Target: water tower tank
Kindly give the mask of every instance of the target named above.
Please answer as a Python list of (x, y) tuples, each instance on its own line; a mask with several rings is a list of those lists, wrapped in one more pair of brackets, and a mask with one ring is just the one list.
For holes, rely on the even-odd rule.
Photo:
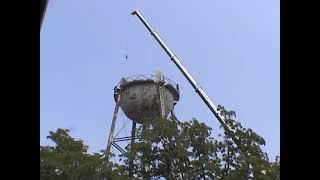
[(137, 123), (141, 123), (144, 118), (156, 118), (161, 116), (161, 112), (159, 84), (161, 83), (163, 88), (163, 95), (165, 114), (166, 117), (173, 108), (175, 104), (179, 99), (179, 92), (178, 85), (169, 79), (164, 77), (165, 76), (159, 77), (157, 74), (148, 76), (144, 75), (132, 76), (127, 78), (123, 78), (115, 88), (115, 101), (117, 93), (121, 94), (120, 106), (123, 111), (128, 118), (133, 121)]

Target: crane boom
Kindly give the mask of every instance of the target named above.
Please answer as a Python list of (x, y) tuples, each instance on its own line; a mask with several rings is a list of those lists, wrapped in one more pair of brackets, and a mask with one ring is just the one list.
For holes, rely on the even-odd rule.
[(189, 82), (205, 103), (220, 123), (223, 127), (225, 131), (229, 132), (231, 135), (231, 137), (238, 147), (240, 148), (240, 143), (238, 139), (234, 136), (231, 130), (227, 124), (226, 125), (225, 119), (219, 112), (218, 108), (217, 107), (206, 93), (202, 88), (195, 80), (185, 67), (178, 58), (170, 49), (159, 36), (141, 14), (138, 10), (134, 10), (131, 14), (136, 15), (150, 32), (151, 34), (165, 51), (170, 58)]

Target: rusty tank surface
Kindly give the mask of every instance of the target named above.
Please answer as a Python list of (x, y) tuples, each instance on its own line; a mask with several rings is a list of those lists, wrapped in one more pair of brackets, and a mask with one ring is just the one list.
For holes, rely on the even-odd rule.
[(144, 118), (154, 118), (161, 117), (161, 109), (160, 94), (159, 85), (162, 85), (163, 99), (164, 108), (165, 116), (167, 116), (173, 108), (176, 103), (179, 99), (179, 89), (178, 85), (171, 80), (165, 77), (161, 74), (150, 75), (137, 75), (125, 78), (122, 78), (118, 85), (115, 88), (115, 92), (114, 96), (116, 101), (117, 94), (120, 93), (121, 97), (119, 103), (121, 108), (127, 117), (131, 120), (135, 122), (140, 124)]

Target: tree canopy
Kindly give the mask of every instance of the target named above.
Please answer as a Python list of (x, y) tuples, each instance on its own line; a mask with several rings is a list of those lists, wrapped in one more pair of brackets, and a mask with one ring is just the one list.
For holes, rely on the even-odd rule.
[[(280, 159), (277, 155), (275, 162), (270, 161), (267, 153), (263, 152), (261, 148), (266, 143), (264, 139), (252, 130), (243, 127), (229, 116), (226, 122), (233, 130), (232, 134), (226, 132), (222, 135), (215, 137), (212, 134), (212, 129), (204, 124), (194, 119), (190, 121), (182, 122), (176, 119), (145, 119), (136, 131), (138, 139), (133, 145), (129, 144), (126, 148), (127, 152), (120, 155), (122, 163), (118, 162), (106, 162), (101, 152), (92, 154), (87, 153), (88, 146), (83, 144), (82, 140), (76, 140), (69, 135), (69, 130), (65, 129), (59, 129), (54, 132), (49, 132), (48, 138), (54, 142), (56, 146), (40, 146), (40, 173), (41, 179), (64, 178), (87, 179), (160, 179), (161, 177), (167, 179), (210, 179), (239, 180), (256, 179), (260, 180), (269, 179), (280, 179)], [(231, 136), (237, 137), (241, 144), (241, 149), (233, 142)], [(129, 162), (133, 160), (132, 177), (129, 176)]]

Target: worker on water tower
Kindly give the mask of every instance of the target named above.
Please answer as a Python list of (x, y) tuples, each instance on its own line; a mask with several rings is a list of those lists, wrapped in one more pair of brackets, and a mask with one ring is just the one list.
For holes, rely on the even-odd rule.
[(162, 82), (164, 82), (164, 76), (162, 72), (160, 71), (156, 71), (155, 73), (155, 77), (154, 81), (157, 83)]

